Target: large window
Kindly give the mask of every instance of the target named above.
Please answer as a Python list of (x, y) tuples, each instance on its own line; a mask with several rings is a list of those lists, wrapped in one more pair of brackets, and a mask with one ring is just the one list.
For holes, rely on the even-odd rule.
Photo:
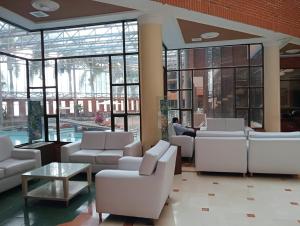
[(243, 45), (216, 47), (174, 50), (167, 51), (167, 96), (170, 101), (170, 107), (169, 118), (175, 117), (179, 117), (184, 125), (197, 127), (203, 120), (205, 115), (208, 117), (241, 117), (245, 119), (245, 124), (255, 128), (263, 128), (263, 91), (262, 44), (253, 44), (251, 45)]
[[(136, 139), (140, 139), (140, 113), (138, 47), (138, 38), (137, 21), (126, 21), (122, 22), (70, 28), (35, 32), (25, 31), (1, 21), (0, 40), (0, 57), (1, 61), (0, 68), (0, 103), (2, 107), (0, 112), (0, 135), (9, 135), (16, 144), (27, 143), (35, 140), (58, 141), (75, 141), (81, 138), (83, 130), (95, 130), (132, 131)], [(41, 109), (42, 113), (38, 128), (40, 134), (33, 139), (29, 128), (27, 116), (34, 106)]]

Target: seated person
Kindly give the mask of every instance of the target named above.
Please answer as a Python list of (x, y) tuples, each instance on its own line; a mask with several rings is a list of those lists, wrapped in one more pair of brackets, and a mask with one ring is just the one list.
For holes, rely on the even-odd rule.
[(172, 122), (176, 135), (185, 135), (193, 137), (197, 136), (196, 135), (196, 134), (194, 130), (195, 129), (189, 128), (188, 128), (184, 126), (179, 123), (179, 119), (176, 117), (175, 116), (172, 120)]

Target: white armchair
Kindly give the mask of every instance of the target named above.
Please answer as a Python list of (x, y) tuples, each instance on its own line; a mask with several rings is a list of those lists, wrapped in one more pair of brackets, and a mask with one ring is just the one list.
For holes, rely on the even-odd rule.
[(187, 157), (191, 158), (193, 157), (194, 147), (194, 138), (186, 135), (176, 135), (174, 128), (171, 122), (170, 124), (169, 122), (168, 129), (169, 140), (172, 145), (180, 146), (181, 148), (181, 156), (183, 157)]
[(119, 160), (119, 170), (103, 170), (96, 174), (96, 208), (101, 221), (101, 213), (108, 213), (120, 215), (157, 219), (158, 219), (162, 209), (171, 191), (173, 181), (177, 146), (169, 146), (170, 144), (165, 141), (160, 141), (159, 143), (146, 152), (143, 158), (135, 157), (124, 157)]

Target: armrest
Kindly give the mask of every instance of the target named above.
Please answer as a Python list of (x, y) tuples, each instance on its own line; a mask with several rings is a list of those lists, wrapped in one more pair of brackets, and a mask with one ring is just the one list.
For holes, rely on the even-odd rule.
[(135, 141), (129, 144), (124, 147), (124, 151), (123, 155), (126, 156), (142, 156), (142, 146), (140, 141)]
[(127, 157), (123, 157), (118, 160), (118, 168), (121, 170), (133, 170), (138, 171), (143, 158), (141, 157), (137, 157), (125, 156)]
[(25, 149), (15, 148), (12, 152), (12, 157), (18, 159), (32, 159), (36, 160), (36, 167), (40, 167), (41, 165), (41, 155), (40, 150), (34, 149)]
[(249, 132), (252, 131), (253, 131), (255, 130), (250, 127), (246, 126), (244, 130), (245, 131), (245, 135), (248, 137), (249, 136)]
[(61, 161), (64, 162), (69, 162), (69, 156), (73, 153), (80, 150), (80, 147), (81, 141), (77, 141), (79, 142), (76, 142), (64, 145), (61, 148)]

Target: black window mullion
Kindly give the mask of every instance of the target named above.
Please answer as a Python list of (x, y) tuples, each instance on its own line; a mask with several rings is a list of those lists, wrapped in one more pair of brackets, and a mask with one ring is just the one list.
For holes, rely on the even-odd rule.
[(110, 100), (110, 106), (111, 104), (110, 108), (112, 109), (110, 109), (111, 113), (111, 130), (114, 131), (115, 129), (114, 115), (113, 102), (113, 93), (112, 78), (112, 63), (111, 56), (109, 56), (109, 70), (110, 86), (110, 93), (111, 91)]

